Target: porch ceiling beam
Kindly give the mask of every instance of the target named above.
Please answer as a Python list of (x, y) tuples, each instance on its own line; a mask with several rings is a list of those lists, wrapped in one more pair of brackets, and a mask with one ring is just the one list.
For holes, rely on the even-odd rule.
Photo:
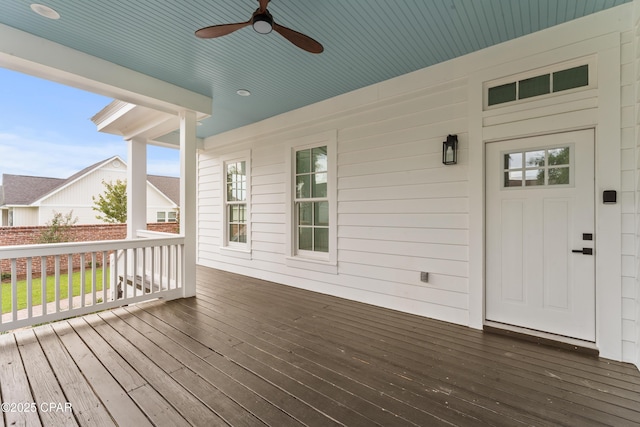
[(132, 70), (5, 25), (0, 23), (0, 66), (6, 68), (58, 82), (66, 85), (93, 92), (116, 99), (174, 114), (187, 110), (208, 114), (212, 114), (212, 98), (197, 93)]

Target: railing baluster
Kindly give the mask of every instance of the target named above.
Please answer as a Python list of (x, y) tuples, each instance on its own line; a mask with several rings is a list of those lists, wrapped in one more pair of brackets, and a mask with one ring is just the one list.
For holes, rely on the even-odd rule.
[(171, 278), (172, 280), (172, 268), (173, 250), (173, 246), (168, 244), (167, 249), (168, 256), (167, 265), (167, 269), (168, 289), (172, 289)]
[(133, 298), (137, 297), (137, 273), (138, 269), (137, 258), (137, 250), (135, 247), (132, 251), (133, 276), (132, 280), (133, 284)]
[(73, 255), (68, 253), (67, 258), (67, 276), (68, 274), (67, 283), (68, 288), (67, 290), (68, 306), (68, 310), (73, 310)]
[(41, 269), (40, 273), (41, 279), (41, 294), (42, 314), (44, 317), (47, 313), (47, 272), (47, 260), (46, 256), (41, 256)]
[(32, 299), (33, 297), (32, 274), (32, 257), (27, 257), (26, 260), (26, 272), (27, 276), (26, 281), (27, 290), (26, 288), (27, 308), (27, 315), (30, 319), (33, 315), (32, 306), (33, 308), (33, 303)]
[(96, 263), (97, 259), (96, 252), (92, 252), (91, 254), (92, 264), (92, 305), (96, 305), (97, 287), (97, 276)]
[(164, 289), (164, 246), (160, 246), (158, 249), (160, 253), (158, 255), (158, 263), (160, 264), (158, 267), (158, 276), (160, 279), (160, 289)]
[(172, 245), (172, 251), (173, 255), (172, 258), (173, 276), (173, 280), (174, 288), (178, 287), (177, 266), (177, 260), (179, 255), (178, 250), (178, 246), (176, 245)]
[(140, 251), (142, 255), (142, 284), (141, 282), (142, 288), (142, 295), (146, 295), (148, 293), (147, 290), (147, 248), (141, 248)]
[(151, 272), (151, 289), (152, 293), (153, 293), (160, 290), (160, 288), (156, 289), (155, 287), (156, 283), (156, 274), (155, 265), (156, 267), (155, 258), (156, 254), (155, 253), (155, 247), (154, 247), (149, 248), (149, 249), (151, 256), (150, 255), (151, 260), (151, 264), (150, 268)]
[(105, 303), (108, 301), (107, 295), (109, 286), (108, 285), (109, 283), (107, 277), (108, 268), (107, 251), (103, 251), (102, 254), (102, 277), (103, 295), (102, 302)]
[(184, 286), (183, 280), (184, 264), (185, 263), (184, 254), (185, 254), (183, 245), (178, 245), (180, 253), (180, 256), (178, 260), (178, 264), (177, 266), (179, 270), (179, 288), (183, 288)]
[(55, 285), (55, 311), (56, 313), (60, 312), (60, 279), (61, 273), (60, 256), (56, 255), (54, 258), (55, 273), (54, 277)]
[(110, 277), (113, 277), (113, 286), (114, 286), (112, 295), (114, 300), (120, 299), (118, 296), (119, 293), (122, 292), (122, 283), (118, 277), (118, 250), (116, 249), (113, 253), (113, 258), (109, 258), (109, 260), (113, 259), (113, 263), (110, 265), (113, 270)]
[(80, 256), (80, 285), (81, 303), (80, 307), (85, 307), (85, 290), (86, 282), (85, 259), (85, 253), (81, 253)]
[(124, 264), (122, 276), (123, 278), (122, 283), (123, 281), (123, 296), (125, 299), (129, 296), (127, 295), (128, 289), (128, 278), (129, 276), (128, 265), (129, 249), (127, 249), (123, 251), (123, 256)]
[(12, 301), (11, 299), (12, 305), (12, 317), (13, 321), (17, 321), (17, 311), (18, 313), (17, 306), (18, 301), (17, 298), (17, 259), (13, 258), (11, 261), (11, 285)]

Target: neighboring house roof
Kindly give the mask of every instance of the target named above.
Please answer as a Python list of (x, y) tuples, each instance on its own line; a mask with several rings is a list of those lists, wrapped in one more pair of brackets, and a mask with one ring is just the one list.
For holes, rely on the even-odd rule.
[[(26, 206), (31, 205), (49, 195), (68, 185), (106, 163), (115, 159), (122, 161), (117, 155), (110, 158), (96, 163), (87, 167), (65, 179), (42, 177), (29, 176), (6, 174), (2, 174), (2, 185), (0, 185), (0, 206)], [(155, 175), (148, 175), (148, 181), (169, 199), (178, 205), (180, 201), (179, 178), (159, 176)]]
[(147, 178), (148, 182), (150, 183), (177, 205), (181, 204), (180, 203), (180, 179), (175, 177), (162, 176), (154, 175), (148, 175)]
[(17, 175), (3, 174), (2, 179), (4, 198), (2, 205), (15, 206), (23, 206), (31, 204), (46, 194), (52, 191), (64, 183), (64, 179), (41, 177)]

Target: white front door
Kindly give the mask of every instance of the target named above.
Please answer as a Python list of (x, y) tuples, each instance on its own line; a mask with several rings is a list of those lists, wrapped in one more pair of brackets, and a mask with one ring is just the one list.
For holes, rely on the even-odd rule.
[(594, 130), (577, 131), (486, 144), (486, 320), (594, 342), (595, 338), (595, 304), (594, 165)]

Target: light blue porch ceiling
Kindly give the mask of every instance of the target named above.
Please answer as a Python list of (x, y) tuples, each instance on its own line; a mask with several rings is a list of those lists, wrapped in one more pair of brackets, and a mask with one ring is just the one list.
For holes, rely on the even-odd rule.
[[(0, 23), (19, 29), (213, 98), (213, 116), (198, 127), (198, 136), (202, 138), (251, 123), (496, 44), (631, 1), (629, 0), (272, 0), (269, 7), (275, 22), (311, 36), (324, 45), (325, 51), (317, 56), (300, 50), (276, 33), (261, 35), (247, 27), (222, 38), (206, 40), (196, 38), (193, 33), (201, 27), (248, 20), (258, 5), (257, 0), (147, 0), (125, 1), (83, 0), (36, 0), (55, 9), (62, 17), (58, 20), (50, 20), (33, 13), (28, 0), (3, 0), (0, 4)], [(248, 89), (252, 96), (242, 98), (235, 93), (239, 89)]]

